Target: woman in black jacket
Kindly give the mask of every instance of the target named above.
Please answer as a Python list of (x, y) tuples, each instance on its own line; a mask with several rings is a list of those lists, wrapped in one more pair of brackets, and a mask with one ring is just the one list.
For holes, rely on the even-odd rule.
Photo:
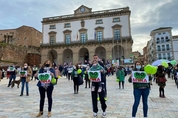
[(164, 67), (162, 66), (158, 66), (157, 73), (156, 74), (159, 88), (159, 97), (164, 98), (165, 98), (164, 89), (164, 88), (166, 85), (166, 81), (167, 81), (165, 77)]

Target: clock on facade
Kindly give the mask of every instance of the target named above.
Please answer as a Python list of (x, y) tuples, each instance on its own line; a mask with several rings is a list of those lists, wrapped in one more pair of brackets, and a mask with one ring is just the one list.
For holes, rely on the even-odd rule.
[(85, 8), (83, 7), (79, 9), (81, 10), (80, 11), (83, 13), (85, 10)]

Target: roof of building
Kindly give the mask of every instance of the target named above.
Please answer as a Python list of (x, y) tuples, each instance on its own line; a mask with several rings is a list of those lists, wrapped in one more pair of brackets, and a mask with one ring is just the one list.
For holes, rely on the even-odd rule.
[(23, 25), (21, 26), (15, 29), (17, 29), (23, 27), (28, 27), (34, 29), (39, 32), (41, 33), (42, 32), (33, 27), (25, 25)]
[(176, 36), (173, 36), (173, 40), (174, 39), (178, 38), (178, 35), (174, 35)]
[(161, 30), (168, 29), (172, 29), (172, 27), (162, 27), (152, 30), (153, 31)]
[(0, 29), (0, 31), (11, 30), (17, 30), (15, 28), (13, 29)]
[(17, 28), (11, 29), (0, 29), (0, 31), (4, 31), (7, 30), (5, 31), (12, 30), (17, 30), (19, 28), (23, 27), (27, 27), (32, 28), (41, 33), (41, 31), (40, 31), (35, 28), (30, 26), (23, 25)]

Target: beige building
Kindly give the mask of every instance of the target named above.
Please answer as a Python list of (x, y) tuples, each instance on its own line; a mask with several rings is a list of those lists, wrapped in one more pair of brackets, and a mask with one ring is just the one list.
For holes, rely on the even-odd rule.
[(111, 9), (99, 11), (92, 11), (92, 9), (83, 5), (74, 10), (74, 14), (44, 18), (43, 18), (42, 22), (43, 32), (43, 40), (41, 46), (41, 62), (43, 62), (47, 59), (50, 59), (51, 61), (56, 63), (61, 62), (59, 63), (69, 62), (78, 63), (80, 60), (83, 64), (84, 60), (93, 60), (93, 55), (96, 54), (102, 59), (106, 62), (106, 60), (118, 60), (123, 61), (124, 58), (129, 58), (132, 51), (132, 46), (133, 42), (131, 33), (130, 20), (130, 16), (131, 12), (129, 8), (130, 7)]
[(173, 60), (174, 57), (172, 39), (172, 27), (162, 27), (152, 30), (150, 34), (151, 38), (148, 42), (147, 45), (147, 54), (148, 60), (147, 60), (149, 64), (151, 64), (155, 61), (161, 59), (165, 59), (170, 61)]
[(21, 27), (14, 29), (10, 29), (0, 30), (0, 41), (4, 43), (13, 44), (18, 46), (22, 45), (20, 46), (27, 46), (25, 47), (31, 46), (40, 47), (40, 42), (42, 42), (42, 33), (34, 28), (33, 27), (25, 26), (21, 26)]
[(148, 60), (147, 51), (147, 47), (146, 45), (143, 49), (143, 57), (144, 63), (142, 64), (147, 65), (148, 64)]

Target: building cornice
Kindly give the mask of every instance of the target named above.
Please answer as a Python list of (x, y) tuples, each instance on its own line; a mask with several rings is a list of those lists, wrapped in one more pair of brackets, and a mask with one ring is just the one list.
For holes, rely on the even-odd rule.
[(91, 40), (87, 40), (86, 43), (81, 43), (81, 42), (80, 40), (76, 41), (71, 41), (71, 44), (66, 44), (63, 42), (57, 43), (52, 45), (48, 44), (41, 44), (41, 46), (39, 47), (44, 48), (55, 48), (56, 46), (56, 48), (60, 47), (58, 48), (63, 47), (77, 46), (84, 45), (95, 45), (106, 44), (110, 44), (114, 43), (112, 44), (121, 43), (119, 44), (124, 43), (129, 43), (133, 44), (133, 42), (132, 37), (122, 37), (122, 41), (120, 40), (113, 40), (113, 38), (104, 39), (101, 41), (99, 41), (95, 39)]
[(64, 22), (77, 21), (82, 19), (86, 20), (84, 19), (93, 19), (107, 17), (120, 16), (125, 15), (129, 15), (130, 17), (131, 11), (130, 12), (129, 7), (125, 7), (125, 8), (112, 9), (100, 11), (95, 11), (90, 13), (76, 14), (72, 14), (68, 15), (58, 16), (43, 18), (43, 21), (40, 21), (44, 24), (57, 23)]

